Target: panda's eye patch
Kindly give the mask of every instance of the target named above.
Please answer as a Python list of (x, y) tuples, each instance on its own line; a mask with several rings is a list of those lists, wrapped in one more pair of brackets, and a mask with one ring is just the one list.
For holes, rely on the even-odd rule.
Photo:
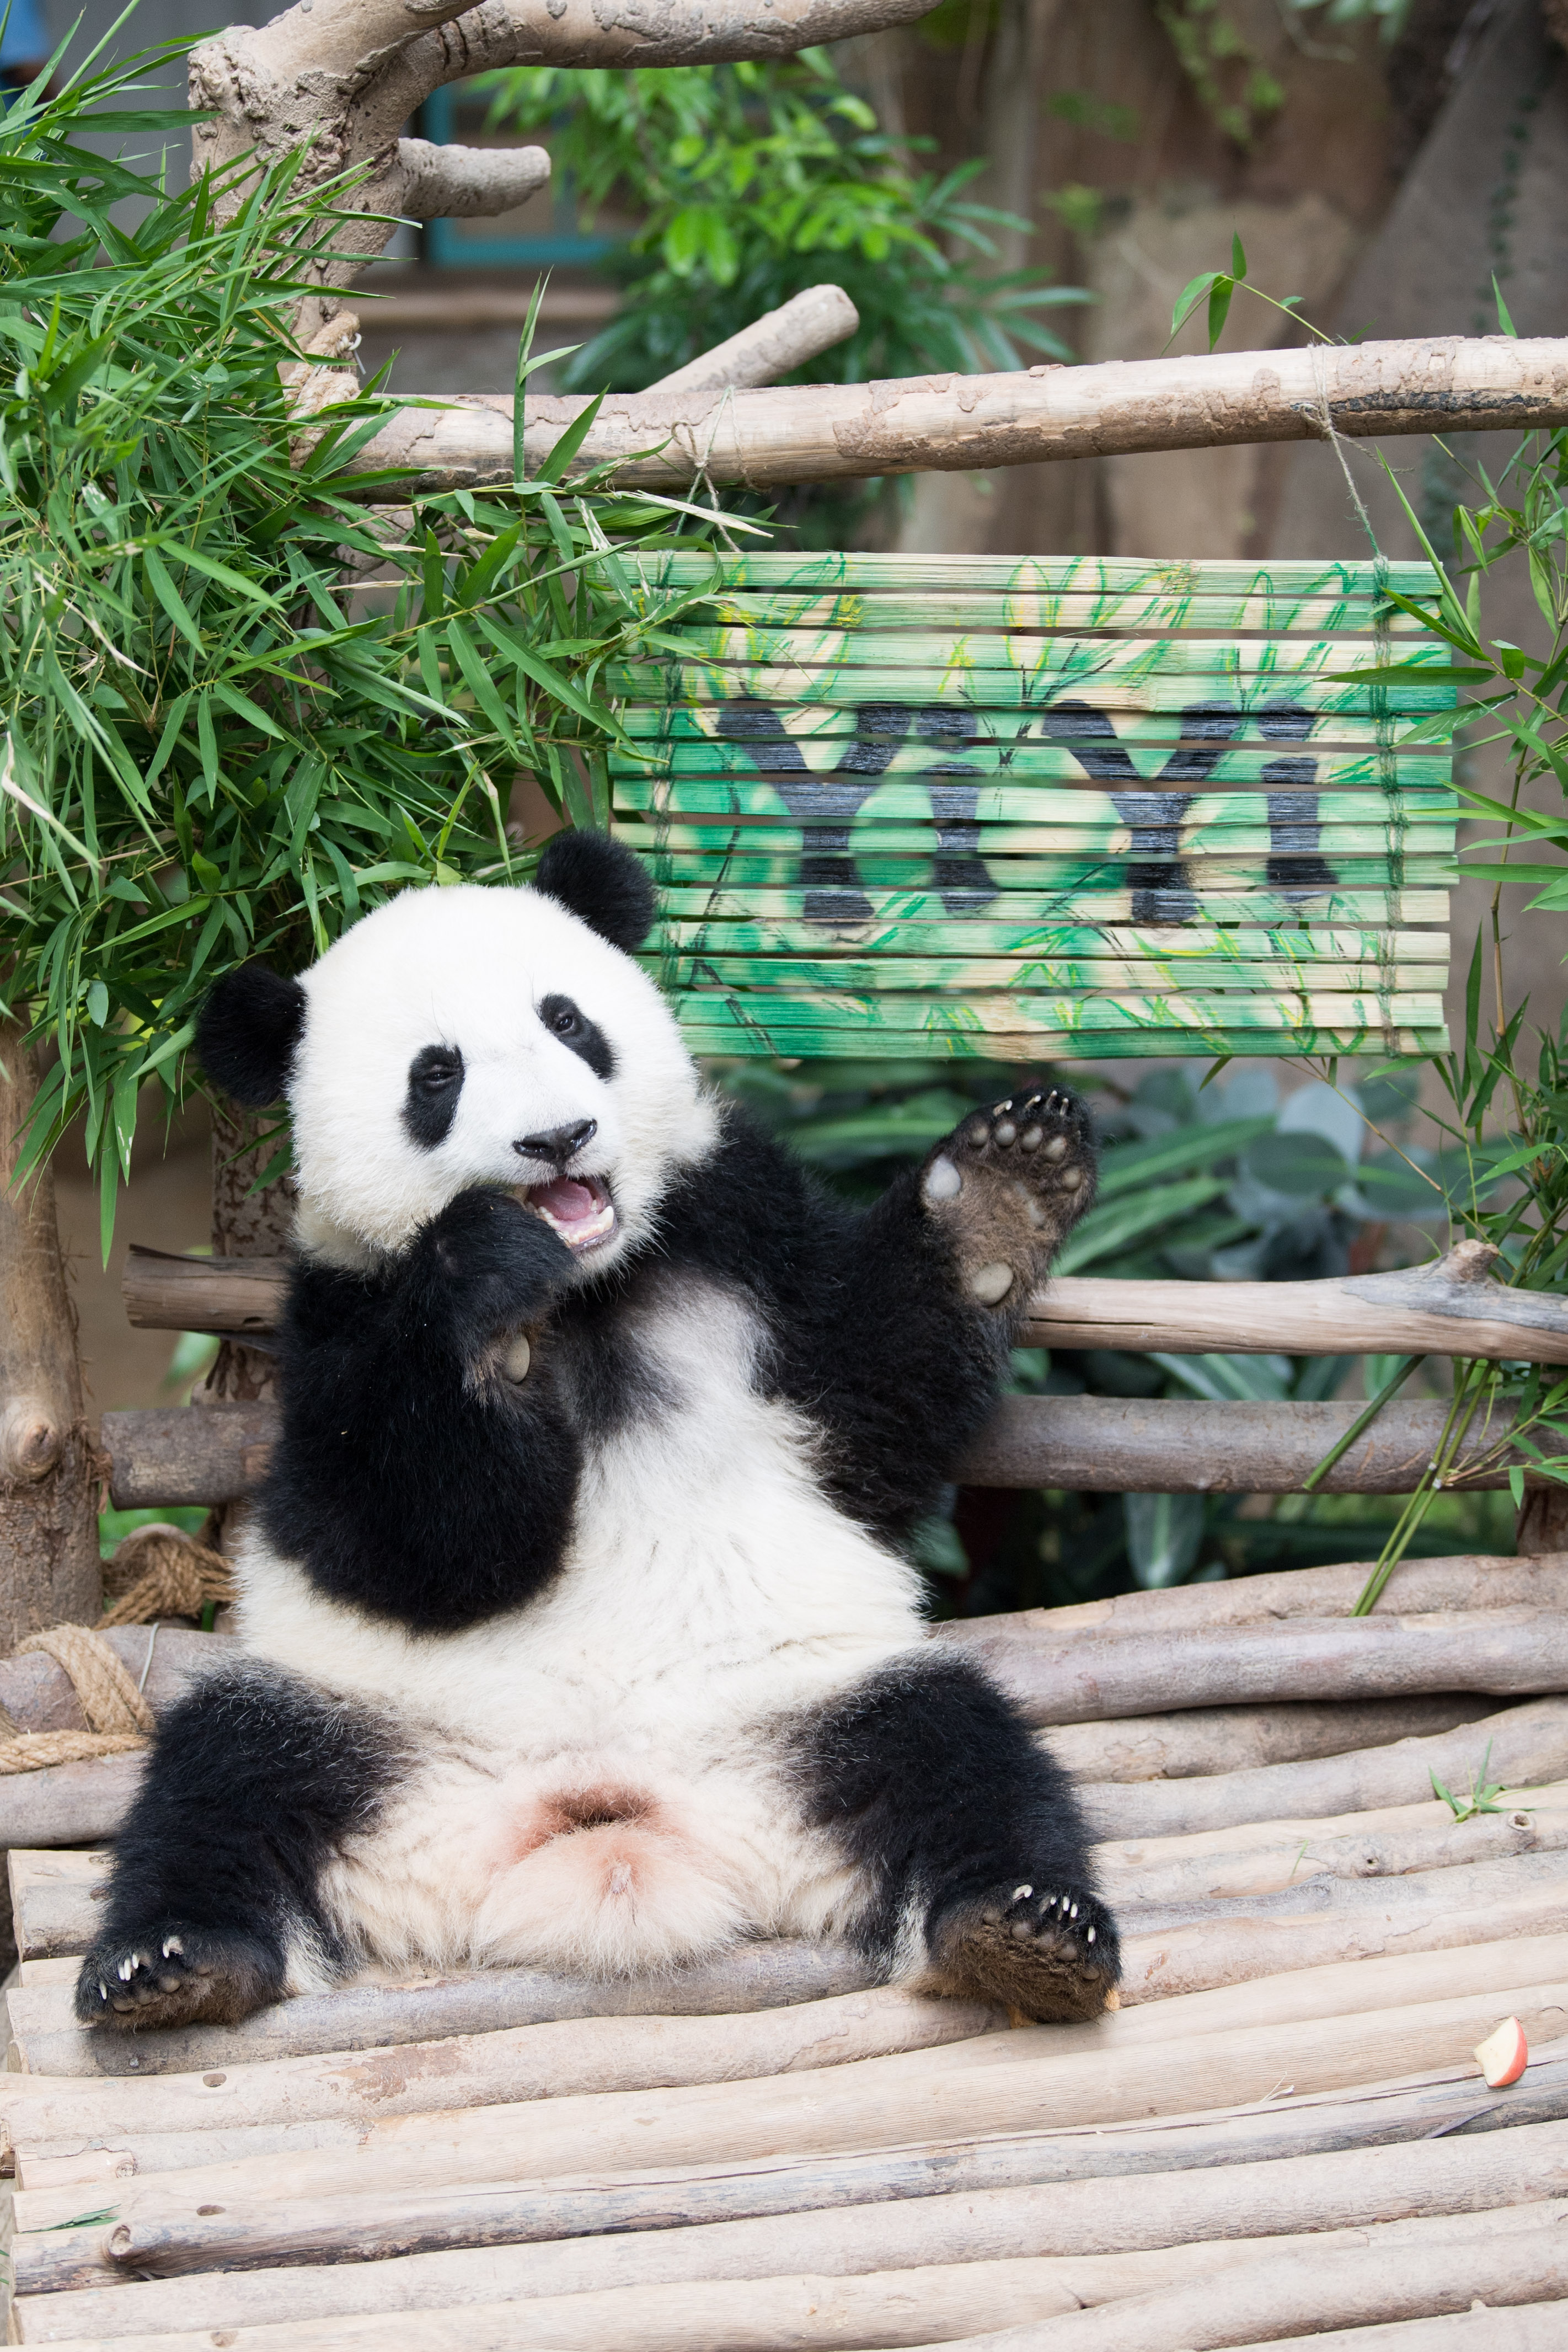
[(453, 1124), (465, 1074), (465, 1064), (459, 1048), (434, 1044), (420, 1050), (410, 1065), (402, 1117), (406, 1130), (422, 1148), (434, 1149), (445, 1139)]
[(580, 1057), (600, 1078), (608, 1081), (615, 1067), (613, 1053), (601, 1030), (567, 995), (553, 993), (540, 1001), (537, 1014), (548, 1032)]

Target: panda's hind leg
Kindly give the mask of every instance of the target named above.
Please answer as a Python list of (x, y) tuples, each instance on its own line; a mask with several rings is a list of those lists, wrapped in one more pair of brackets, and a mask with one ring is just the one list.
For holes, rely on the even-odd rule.
[(1088, 1839), (1069, 1780), (992, 1683), (972, 1663), (933, 1647), (883, 1667), (841, 1696), (800, 1732), (795, 1764), (810, 1822), (832, 1834), (855, 1869), (861, 1907), (848, 1928), (891, 1980), (950, 1994), (988, 1999), (1030, 2020), (1061, 2021), (1089, 2020), (1115, 2004), (1120, 1959), (1115, 1923), (1095, 1889)]
[(77, 2015), (87, 2024), (126, 2030), (233, 2022), (308, 1984), (330, 1980), (353, 1957), (318, 1898), (319, 1876), (344, 1837), (369, 1825), (400, 1768), (397, 1743), (379, 1721), (294, 1678), (243, 1659), (207, 1676), (162, 1718), (141, 1787), (118, 1837), (102, 1931), (82, 1964), (76, 1992)]

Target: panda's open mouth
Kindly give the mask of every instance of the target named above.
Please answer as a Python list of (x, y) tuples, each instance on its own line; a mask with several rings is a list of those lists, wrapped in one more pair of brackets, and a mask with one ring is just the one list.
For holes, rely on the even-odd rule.
[(607, 1187), (597, 1178), (560, 1175), (545, 1183), (529, 1186), (521, 1194), (526, 1205), (539, 1214), (571, 1251), (580, 1254), (592, 1250), (610, 1239), (617, 1227), (616, 1211)]

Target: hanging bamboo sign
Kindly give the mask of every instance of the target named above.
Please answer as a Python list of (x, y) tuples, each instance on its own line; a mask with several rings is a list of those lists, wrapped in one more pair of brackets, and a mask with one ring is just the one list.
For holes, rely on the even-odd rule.
[(626, 699), (626, 748), (610, 762), (614, 828), (648, 860), (663, 897), (652, 957), (695, 1051), (737, 1055), (937, 1054), (1030, 1061), (1170, 1054), (1427, 1052), (1441, 1045), (1457, 807), (1447, 737), (1458, 688), (1446, 651), (1395, 600), (1432, 592), (1424, 564), (1194, 564), (766, 553), (656, 559), (649, 585), (692, 592), (687, 615), (661, 635), (661, 657), (622, 664), (610, 681)]

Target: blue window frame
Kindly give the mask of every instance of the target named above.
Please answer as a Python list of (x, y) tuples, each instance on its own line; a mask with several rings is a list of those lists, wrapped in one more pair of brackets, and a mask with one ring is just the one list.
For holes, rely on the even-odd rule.
[[(612, 251), (617, 240), (606, 236), (585, 236), (578, 230), (570, 186), (551, 183), (551, 226), (548, 233), (525, 236), (486, 234), (482, 224), (447, 219), (433, 220), (424, 226), (425, 259), (436, 268), (587, 266)], [(434, 143), (451, 143), (455, 136), (464, 85), (444, 87), (429, 99), (422, 110), (422, 133)]]

